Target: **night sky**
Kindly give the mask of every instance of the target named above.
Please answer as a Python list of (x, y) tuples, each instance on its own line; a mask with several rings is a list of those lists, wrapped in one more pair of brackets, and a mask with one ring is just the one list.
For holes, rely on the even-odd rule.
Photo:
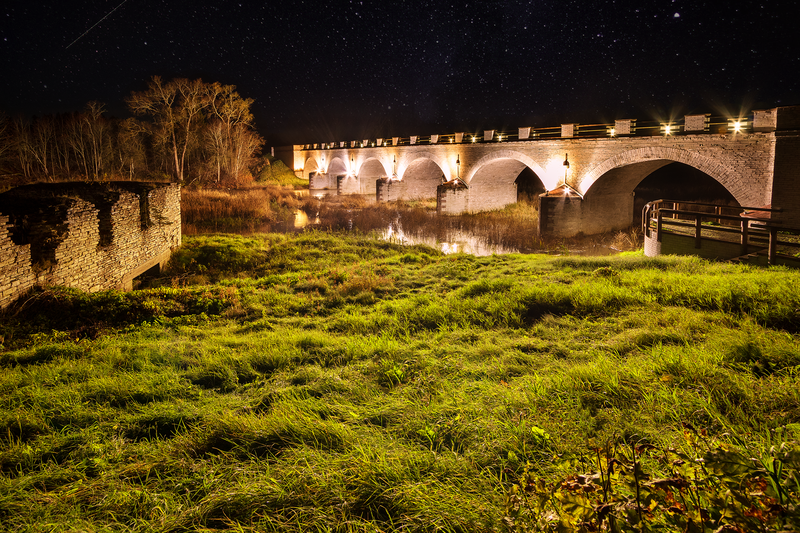
[(90, 99), (104, 102), (112, 116), (129, 116), (123, 100), (131, 91), (144, 89), (151, 76), (196, 78), (236, 85), (241, 96), (253, 99), (258, 129), (270, 145), (494, 129), (513, 130), (520, 126), (555, 126), (563, 122), (597, 123), (622, 118), (664, 120), (693, 112), (733, 115), (745, 110), (800, 104), (800, 53), (797, 2), (666, 0), (633, 2), (613, 1), (499, 1), (463, 2), (364, 0), (323, 2), (304, 0), (262, 1), (111, 0), (69, 1), (4, 0), (0, 9), (0, 109), (10, 114), (41, 114), (80, 110)]

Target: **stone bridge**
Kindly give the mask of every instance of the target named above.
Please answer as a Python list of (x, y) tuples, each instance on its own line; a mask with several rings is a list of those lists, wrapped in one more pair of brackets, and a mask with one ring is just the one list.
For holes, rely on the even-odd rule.
[(437, 197), (437, 210), (445, 215), (499, 209), (518, 200), (518, 181), (524, 172), (535, 174), (542, 233), (560, 236), (597, 233), (630, 227), (634, 219), (634, 188), (656, 169), (677, 161), (701, 171), (724, 187), (741, 206), (756, 207), (768, 205), (782, 210), (781, 223), (800, 226), (800, 105), (755, 111), (744, 117), (714, 119), (709, 115), (689, 115), (674, 123), (639, 123), (634, 120), (618, 120), (611, 124), (564, 124), (555, 128), (520, 128), (512, 134), (489, 130), (477, 134), (459, 133), (426, 137), (371, 139), (293, 146), (292, 155), (295, 172), (309, 180), (311, 189), (336, 189), (339, 194), (376, 194), (379, 201)]

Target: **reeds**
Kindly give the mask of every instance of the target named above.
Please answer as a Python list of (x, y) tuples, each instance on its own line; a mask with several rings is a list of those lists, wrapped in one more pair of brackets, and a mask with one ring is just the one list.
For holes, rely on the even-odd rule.
[(184, 234), (189, 235), (210, 231), (252, 231), (257, 227), (286, 215), (286, 211), (298, 207), (301, 203), (291, 188), (269, 186), (243, 189), (183, 189), (182, 194), (181, 213)]

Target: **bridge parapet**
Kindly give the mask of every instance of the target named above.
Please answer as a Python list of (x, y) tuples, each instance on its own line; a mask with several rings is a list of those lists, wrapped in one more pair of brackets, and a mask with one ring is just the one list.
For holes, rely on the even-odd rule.
[(800, 106), (785, 106), (766, 110), (756, 110), (736, 117), (707, 114), (685, 115), (682, 120), (644, 121), (629, 118), (616, 120), (612, 123), (597, 123), (589, 124), (567, 123), (556, 126), (537, 127), (533, 126), (520, 127), (515, 130), (484, 130), (473, 132), (457, 132), (424, 136), (415, 135), (406, 137), (398, 136), (346, 141), (333, 141), (293, 145), (293, 151), (328, 150), (340, 148), (355, 148), (364, 149), (396, 146), (493, 143), (568, 138), (611, 138), (619, 136), (652, 136), (706, 133), (712, 134), (766, 132), (787, 129), (798, 129), (799, 113)]

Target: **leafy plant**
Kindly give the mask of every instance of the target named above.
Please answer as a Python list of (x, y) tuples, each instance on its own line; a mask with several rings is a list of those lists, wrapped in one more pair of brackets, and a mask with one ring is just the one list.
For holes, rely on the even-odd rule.
[(537, 476), (528, 466), (507, 494), (505, 522), (511, 531), (628, 531), (645, 532), (666, 530), (706, 533), (727, 531), (741, 533), (761, 531), (788, 531), (800, 527), (800, 446), (796, 441), (784, 442), (756, 455), (742, 443), (734, 445), (712, 437), (687, 425), (684, 432), (685, 442), (682, 449), (660, 447), (645, 443), (610, 442), (601, 447), (592, 447), (587, 455), (563, 461), (562, 465), (574, 471), (560, 481), (548, 481)]

